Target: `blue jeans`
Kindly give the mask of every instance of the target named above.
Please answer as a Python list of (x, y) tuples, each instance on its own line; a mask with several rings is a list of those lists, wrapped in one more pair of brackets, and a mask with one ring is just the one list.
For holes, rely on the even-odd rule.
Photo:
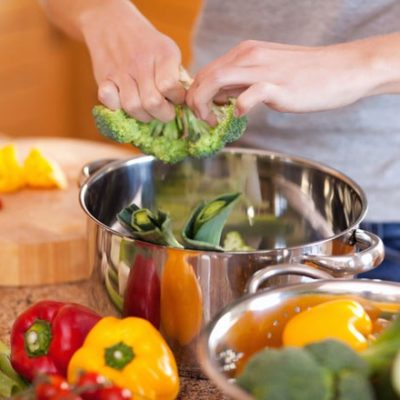
[(358, 275), (359, 278), (379, 279), (393, 281), (400, 281), (400, 223), (373, 223), (363, 222), (360, 227), (365, 230), (377, 234), (382, 240), (385, 247), (385, 258), (381, 265), (371, 271)]

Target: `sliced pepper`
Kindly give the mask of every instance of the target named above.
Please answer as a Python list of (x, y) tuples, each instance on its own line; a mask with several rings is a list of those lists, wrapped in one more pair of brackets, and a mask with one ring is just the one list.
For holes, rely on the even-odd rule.
[(338, 299), (322, 303), (300, 313), (289, 320), (284, 329), (282, 338), (284, 346), (304, 346), (311, 343), (327, 339), (335, 339), (343, 341), (355, 350), (360, 351), (366, 349), (368, 345), (368, 336), (372, 333), (373, 325), (371, 319), (361, 304), (356, 301), (348, 299)]
[(73, 355), (68, 368), (68, 379), (70, 383), (77, 383), (82, 373), (89, 371), (97, 373), (107, 378), (117, 386), (129, 389), (132, 394), (132, 399), (165, 400), (174, 400), (179, 393), (179, 380), (176, 363), (171, 351), (159, 332), (153, 327), (151, 323), (141, 318), (131, 317), (120, 319), (112, 317), (105, 317), (97, 323), (88, 335), (82, 347)]
[(11, 362), (16, 371), (31, 382), (37, 373), (66, 375), (67, 367), (72, 354), (81, 346), (88, 332), (101, 318), (98, 314), (86, 307), (77, 304), (52, 301), (42, 301), (37, 303), (18, 316), (13, 325), (11, 333)]
[(192, 341), (199, 332), (202, 324), (202, 294), (200, 286), (192, 266), (188, 261), (188, 258), (191, 253), (170, 248), (167, 250), (168, 257), (163, 270), (161, 286), (161, 314), (162, 328), (169, 337), (178, 341), (181, 345), (185, 345)]
[(0, 192), (13, 192), (25, 186), (25, 180), (23, 166), (19, 162), (17, 158), (17, 154), (15, 145), (10, 144), (0, 149)]
[(40, 188), (47, 189), (54, 188), (65, 189), (68, 185), (67, 179), (61, 167), (54, 161), (44, 156), (40, 150), (33, 148), (27, 157), (24, 162), (24, 172), (26, 181), (28, 185), (34, 188)]

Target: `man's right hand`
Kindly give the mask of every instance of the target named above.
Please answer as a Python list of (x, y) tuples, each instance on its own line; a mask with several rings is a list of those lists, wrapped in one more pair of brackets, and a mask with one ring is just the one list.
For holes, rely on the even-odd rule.
[(98, 86), (98, 98), (106, 106), (112, 109), (122, 108), (131, 116), (142, 121), (148, 121), (154, 118), (165, 122), (174, 118), (175, 114), (174, 104), (184, 103), (185, 91), (179, 80), (179, 69), (181, 62), (181, 54), (179, 48), (173, 40), (156, 30), (139, 12), (129, 1), (109, 1), (105, 2), (99, 2), (98, 6), (85, 11), (80, 17), (79, 23), (82, 34), (90, 52), (94, 73)]

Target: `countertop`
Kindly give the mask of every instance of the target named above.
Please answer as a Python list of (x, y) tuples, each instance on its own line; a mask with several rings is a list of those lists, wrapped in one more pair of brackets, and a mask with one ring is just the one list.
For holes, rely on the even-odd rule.
[[(90, 285), (88, 281), (83, 282), (36, 287), (15, 287), (17, 288), (0, 287), (0, 300), (1, 304), (0, 321), (0, 339), (8, 344), (10, 331), (13, 322), (16, 316), (38, 300), (49, 299), (64, 301), (72, 301), (82, 304), (88, 305), (90, 293)], [(214, 400), (227, 399), (208, 381), (185, 378), (181, 378), (181, 391), (178, 399)]]

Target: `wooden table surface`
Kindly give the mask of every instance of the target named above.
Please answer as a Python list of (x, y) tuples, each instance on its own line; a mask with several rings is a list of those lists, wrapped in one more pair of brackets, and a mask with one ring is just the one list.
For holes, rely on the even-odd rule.
[[(89, 305), (90, 281), (83, 281), (83, 282), (68, 284), (61, 284), (49, 286), (31, 287), (20, 287), (16, 288), (10, 287), (0, 287), (0, 339), (8, 344), (11, 326), (16, 316), (28, 307), (39, 300), (48, 299), (64, 301), (73, 301), (82, 304)], [(185, 378), (181, 378), (181, 391), (178, 399), (199, 400), (217, 400), (226, 399), (208, 380), (198, 380)]]

